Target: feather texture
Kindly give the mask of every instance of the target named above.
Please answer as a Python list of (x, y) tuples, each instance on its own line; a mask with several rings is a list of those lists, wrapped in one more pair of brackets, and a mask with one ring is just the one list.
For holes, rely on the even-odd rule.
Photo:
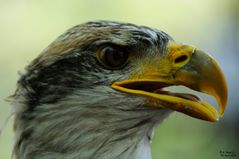
[[(140, 70), (136, 70), (137, 60), (120, 70), (108, 70), (101, 66), (96, 60), (95, 53), (99, 47), (110, 44), (122, 46), (138, 55), (138, 60), (145, 56), (163, 55), (168, 41), (172, 39), (166, 34), (160, 31), (141, 26), (125, 23), (101, 21), (99, 22), (91, 22), (74, 27), (62, 35), (51, 44), (27, 67), (25, 72), (18, 81), (18, 87), (14, 96), (13, 106), (15, 110), (15, 133), (16, 140), (13, 155), (16, 159), (89, 159), (87, 158), (112, 159), (118, 158), (127, 159), (151, 159), (150, 146), (150, 141), (152, 132), (154, 127), (170, 114), (171, 110), (163, 108), (159, 109), (144, 106), (146, 98), (122, 93), (115, 91), (110, 87), (112, 82), (117, 80), (126, 78), (130, 75)], [(149, 54), (141, 54), (146, 51)]]

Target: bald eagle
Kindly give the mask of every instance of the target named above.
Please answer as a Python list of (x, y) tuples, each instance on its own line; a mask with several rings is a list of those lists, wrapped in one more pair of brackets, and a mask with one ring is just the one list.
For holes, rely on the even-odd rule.
[[(15, 159), (151, 159), (150, 144), (153, 129), (174, 111), (180, 112), (193, 117), (211, 122), (215, 122), (223, 115), (227, 100), (227, 87), (223, 73), (214, 59), (195, 47), (177, 42), (167, 34), (162, 31), (144, 26), (110, 21), (95, 21), (78, 25), (68, 30), (47, 47), (43, 52), (28, 65), (18, 81), (17, 88), (12, 101), (15, 113), (14, 129), (16, 138), (13, 153)], [(193, 94), (168, 91), (167, 87), (179, 85), (184, 86), (193, 90), (214, 96), (219, 106), (219, 111), (209, 104)]]

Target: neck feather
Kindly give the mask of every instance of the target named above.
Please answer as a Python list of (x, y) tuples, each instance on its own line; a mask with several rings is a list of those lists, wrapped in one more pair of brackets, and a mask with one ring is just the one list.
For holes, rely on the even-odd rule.
[(167, 109), (158, 109), (146, 107), (141, 103), (145, 103), (142, 98), (134, 97), (129, 97), (122, 94), (116, 93), (113, 96), (105, 92), (109, 91), (99, 92), (103, 89), (99, 89), (91, 93), (87, 91), (75, 92), (71, 95), (64, 98), (56, 103), (49, 104), (41, 104), (34, 108), (34, 110), (29, 110), (29, 106), (15, 101), (16, 113), (15, 123), (16, 127), (16, 141), (14, 153), (16, 159), (47, 159), (51, 158), (66, 159), (91, 158), (102, 158), (147, 159), (151, 159), (150, 144), (150, 140), (153, 128), (156, 125), (169, 115), (171, 111)]

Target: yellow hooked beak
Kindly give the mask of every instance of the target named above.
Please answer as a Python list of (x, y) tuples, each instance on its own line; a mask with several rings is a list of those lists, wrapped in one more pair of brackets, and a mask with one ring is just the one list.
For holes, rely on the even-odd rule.
[[(143, 70), (138, 74), (133, 76), (126, 80), (114, 82), (111, 87), (119, 91), (131, 94), (144, 96), (148, 99), (145, 104), (147, 106), (163, 108), (168, 108), (188, 115), (200, 119), (213, 122), (217, 121), (219, 117), (222, 117), (227, 103), (227, 86), (226, 81), (222, 72), (215, 60), (202, 51), (191, 46), (172, 43), (168, 47), (167, 54), (159, 56), (159, 58), (148, 61), (146, 59), (142, 60), (140, 67)], [(214, 96), (219, 106), (219, 114), (216, 109), (208, 103), (200, 100), (197, 96), (191, 94), (181, 93), (174, 93), (163, 90), (164, 87), (172, 86), (175, 85), (182, 85), (194, 90)]]

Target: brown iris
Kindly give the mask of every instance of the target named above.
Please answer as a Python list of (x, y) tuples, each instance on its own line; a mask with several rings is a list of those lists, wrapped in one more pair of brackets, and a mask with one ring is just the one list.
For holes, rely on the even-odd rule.
[(111, 69), (118, 69), (122, 67), (127, 63), (129, 55), (126, 51), (120, 48), (108, 46), (107, 47), (101, 48), (101, 49), (97, 51), (97, 57), (98, 61), (106, 67), (106, 68)]

